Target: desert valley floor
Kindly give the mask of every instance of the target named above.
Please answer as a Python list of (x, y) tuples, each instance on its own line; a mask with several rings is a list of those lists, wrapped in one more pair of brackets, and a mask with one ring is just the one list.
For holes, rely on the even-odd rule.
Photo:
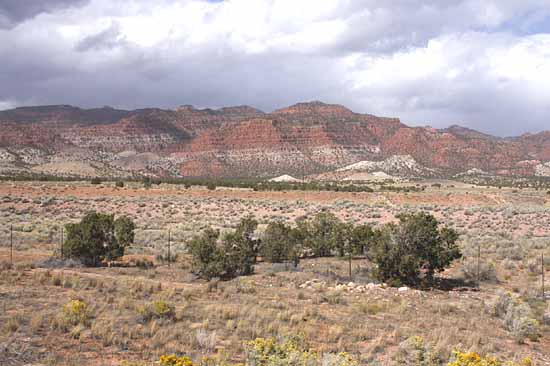
[[(436, 185), (430, 181), (423, 192), (397, 192), (377, 191), (370, 193), (293, 191), (259, 192), (243, 189), (191, 187), (163, 184), (147, 189), (138, 183), (129, 183), (123, 188), (116, 188), (113, 182), (94, 185), (84, 182), (0, 182), (0, 365), (42, 364), (47, 365), (149, 365), (165, 354), (189, 354), (194, 360), (206, 356), (226, 357), (229, 362), (243, 362), (244, 356), (243, 341), (283, 334), (301, 336), (313, 349), (323, 352), (348, 352), (363, 364), (389, 365), (407, 338), (417, 336), (444, 361), (454, 349), (471, 350), (515, 361), (530, 357), (535, 365), (550, 365), (550, 305), (541, 298), (541, 257), (546, 256), (546, 278), (550, 277), (550, 194), (544, 190), (484, 187), (443, 180)], [(426, 290), (389, 288), (375, 283), (370, 274), (372, 265), (367, 258), (355, 257), (352, 261), (352, 280), (348, 275), (348, 260), (344, 258), (302, 259), (297, 269), (260, 262), (254, 274), (227, 281), (204, 282), (193, 277), (185, 244), (188, 239), (210, 226), (223, 230), (232, 230), (242, 217), (251, 214), (260, 222), (260, 232), (267, 221), (275, 219), (290, 221), (303, 216), (310, 217), (321, 211), (330, 211), (344, 221), (377, 225), (393, 221), (398, 213), (422, 211), (430, 212), (442, 222), (458, 230), (464, 257), (441, 275), (444, 280), (440, 288)], [(135, 243), (124, 258), (129, 267), (60, 268), (47, 259), (59, 254), (62, 225), (77, 221), (89, 210), (133, 217), (137, 226)], [(499, 318), (489, 315), (486, 309), (506, 291), (526, 302), (540, 326), (538, 340), (518, 341)], [(64, 330), (57, 319), (64, 306), (74, 298), (88, 303), (90, 318), (86, 324)], [(175, 308), (172, 318), (144, 318), (143, 309), (159, 300)], [(480, 287), (464, 285), (477, 269), (479, 249), (482, 280)], [(165, 259), (170, 231), (170, 251), (176, 259), (169, 266)], [(13, 239), (14, 268), (10, 268), (10, 234)], [(153, 267), (136, 266), (143, 258), (153, 262)]]

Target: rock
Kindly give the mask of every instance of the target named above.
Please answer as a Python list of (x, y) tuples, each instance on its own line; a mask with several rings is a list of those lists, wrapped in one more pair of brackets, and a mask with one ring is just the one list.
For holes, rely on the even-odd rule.
[(324, 286), (324, 284), (322, 283), (316, 283), (318, 282), (311, 284), (311, 288), (316, 289), (314, 290), (319, 290), (323, 288)]
[(303, 181), (286, 174), (278, 177), (273, 178), (268, 181), (273, 182), (279, 182), (296, 183), (300, 183)]
[(409, 290), (409, 288), (405, 286), (398, 288), (398, 292), (405, 292)]
[[(467, 166), (482, 166), (490, 173), (550, 176), (550, 165), (543, 152), (550, 144), (550, 134), (546, 132), (522, 136), (514, 139), (500, 139), (458, 126), (440, 130), (427, 127), (409, 128), (398, 119), (355, 113), (342, 106), (315, 102), (301, 103), (269, 113), (249, 107), (232, 107), (213, 110), (184, 106), (175, 110), (147, 109), (128, 111), (105, 108), (83, 109), (67, 106), (24, 107), (0, 112), (0, 139), (6, 143), (0, 151), (0, 161), (10, 169), (29, 171), (34, 167), (59, 175), (72, 173), (71, 167), (91, 173), (97, 169), (109, 175), (138, 173), (160, 173), (176, 176), (182, 173), (189, 176), (271, 176), (282, 172), (306, 174), (316, 172), (320, 165), (330, 168), (345, 167), (331, 173), (338, 177), (345, 178), (362, 170), (370, 171), (385, 180), (388, 174), (399, 176), (433, 176), (439, 174), (440, 170), (460, 170)], [(340, 124), (338, 129), (333, 128), (336, 121)], [(280, 178), (284, 181), (294, 180), (288, 177)], [(22, 164), (15, 165), (16, 156)], [(451, 146), (462, 146), (458, 151)]]

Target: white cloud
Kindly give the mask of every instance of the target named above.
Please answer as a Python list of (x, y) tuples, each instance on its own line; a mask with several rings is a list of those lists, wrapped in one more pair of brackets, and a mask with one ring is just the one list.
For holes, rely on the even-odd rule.
[(547, 122), (543, 112), (548, 112), (550, 69), (550, 35), (536, 35), (521, 37), (499, 34), (467, 33), (443, 36), (429, 41), (426, 47), (399, 52), (386, 56), (355, 56), (350, 68), (356, 94), (374, 113), (383, 113), (388, 110), (392, 110), (405, 119), (418, 124), (446, 125), (450, 123), (460, 123), (493, 132), (512, 133), (528, 128), (533, 130), (542, 129)]
[(15, 108), (17, 105), (14, 101), (6, 100), (0, 100), (0, 110), (5, 110)]
[(0, 73), (0, 100), (10, 100), (12, 104), (31, 100), (40, 103), (71, 103), (85, 106), (110, 104), (130, 108), (149, 105), (171, 107), (185, 103), (207, 106), (251, 104), (268, 110), (302, 100), (318, 99), (345, 104), (358, 111), (402, 117), (405, 122), (442, 126), (452, 123), (460, 123), (484, 130), (504, 134), (547, 128), (550, 70), (550, 42), (547, 34), (524, 34), (534, 21), (539, 22), (550, 13), (550, 0), (417, 0), (378, 1), (374, 0), (226, 0), (218, 3), (199, 0), (123, 1), (92, 0), (79, 2), (83, 6), (23, 9), (9, 8), (18, 17), (0, 11), (0, 15), (16, 24), (0, 32), (0, 56), (5, 61)]

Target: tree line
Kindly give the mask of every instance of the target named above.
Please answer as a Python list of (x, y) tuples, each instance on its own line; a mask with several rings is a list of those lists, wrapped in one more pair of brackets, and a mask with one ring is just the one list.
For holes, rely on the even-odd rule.
[(377, 228), (367, 224), (355, 225), (343, 222), (331, 213), (323, 212), (308, 220), (298, 220), (292, 225), (279, 221), (270, 221), (264, 232), (258, 237), (253, 236), (259, 223), (250, 216), (243, 218), (235, 231), (224, 234), (210, 228), (193, 238), (189, 244), (189, 250), (193, 258), (193, 270), (198, 276), (207, 279), (217, 278), (228, 279), (253, 273), (254, 265), (259, 258), (271, 263), (291, 262), (297, 265), (301, 258), (312, 257), (319, 257), (365, 255), (376, 264), (374, 274), (376, 278), (395, 286), (405, 284), (414, 286), (423, 281), (432, 282), (435, 274), (445, 269), (455, 260), (461, 257), (461, 252), (457, 243), (459, 236), (455, 230), (448, 227), (441, 227), (434, 216), (423, 212), (398, 215), (398, 223), (390, 223)]
[[(259, 259), (273, 263), (292, 262), (296, 267), (303, 258), (362, 255), (367, 257), (376, 265), (373, 273), (376, 278), (391, 285), (417, 285), (422, 281), (433, 281), (435, 273), (443, 270), (462, 255), (456, 241), (459, 237), (456, 231), (448, 227), (442, 227), (433, 215), (424, 212), (398, 215), (398, 223), (389, 223), (376, 228), (368, 224), (355, 224), (343, 222), (330, 212), (322, 212), (309, 219), (299, 219), (292, 223), (271, 220), (262, 233), (258, 234), (258, 222), (251, 215), (241, 219), (235, 230), (226, 233), (210, 228), (195, 236), (188, 243), (188, 250), (192, 257), (192, 269), (197, 276), (209, 280), (213, 278), (228, 279), (253, 273), (255, 265)], [(90, 212), (79, 223), (66, 225), (67, 238), (63, 245), (63, 256), (79, 259), (84, 265), (97, 266), (103, 261), (116, 259), (124, 255), (125, 248), (134, 242), (135, 223), (126, 216), (116, 218), (112, 215)]]

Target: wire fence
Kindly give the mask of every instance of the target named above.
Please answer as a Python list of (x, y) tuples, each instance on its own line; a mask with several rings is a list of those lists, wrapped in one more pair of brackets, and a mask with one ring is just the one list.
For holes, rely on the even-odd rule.
[[(4, 242), (4, 255), (0, 255), (0, 259), (12, 266), (16, 265), (18, 260), (17, 255), (29, 250), (37, 250), (42, 254), (51, 257), (64, 258), (64, 243), (66, 239), (65, 224), (57, 223), (58, 224), (42, 225), (37, 234), (34, 229), (23, 224), (16, 225), (10, 224), (4, 232), (6, 236)], [(169, 228), (135, 227), (136, 236), (134, 244), (128, 249), (127, 254), (144, 254), (155, 255), (158, 260), (170, 267), (178, 255), (186, 252), (186, 244), (193, 234), (188, 231)], [(548, 300), (550, 296), (550, 289), (546, 282), (546, 267), (544, 253), (540, 253), (540, 295), (543, 300)], [(482, 255), (481, 245), (478, 245), (476, 252), (476, 281), (478, 288), (482, 281), (481, 266), (489, 260)], [(349, 276), (351, 281), (351, 258), (349, 258)], [(19, 259), (23, 262), (28, 259)]]
[[(27, 256), (21, 254), (34, 253), (43, 257), (53, 257), (64, 258), (64, 244), (67, 234), (64, 224), (57, 224), (41, 225), (38, 230), (33, 225), (23, 224), (10, 224), (4, 231), (4, 238), (1, 242), (0, 249), (4, 249), (0, 255), (0, 261), (8, 262), (12, 265), (26, 261)], [(127, 248), (126, 254), (138, 254), (155, 255), (169, 266), (177, 255), (186, 252), (186, 246), (193, 233), (188, 231), (169, 228), (141, 227), (135, 227), (135, 239), (133, 245)]]

